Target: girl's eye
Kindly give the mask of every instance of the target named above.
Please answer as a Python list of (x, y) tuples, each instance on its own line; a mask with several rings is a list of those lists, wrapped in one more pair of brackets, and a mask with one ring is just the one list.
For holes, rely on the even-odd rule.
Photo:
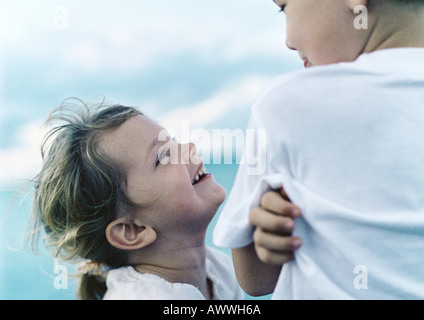
[(282, 5), (281, 8), (280, 12), (284, 12), (285, 10), (286, 5)]
[(159, 148), (158, 155), (156, 161), (156, 168), (160, 163), (164, 165), (165, 165), (169, 163), (171, 159), (171, 146), (173, 146), (176, 144), (178, 144), (177, 139), (174, 137), (173, 137), (168, 140), (167, 141), (163, 146)]
[(165, 146), (161, 148), (160, 147), (158, 154), (156, 162), (156, 166), (160, 165), (159, 164), (159, 163), (164, 164), (168, 164), (170, 160), (170, 148), (166, 146)]

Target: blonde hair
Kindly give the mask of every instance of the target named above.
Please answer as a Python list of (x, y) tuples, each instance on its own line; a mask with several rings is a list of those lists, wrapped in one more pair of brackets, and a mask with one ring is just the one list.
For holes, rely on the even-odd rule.
[[(50, 114), (46, 123), (61, 122), (49, 131), (43, 140), (41, 148), (43, 166), (34, 183), (35, 193), (32, 221), (28, 240), (32, 242), (33, 249), (37, 246), (40, 238), (40, 231), (44, 229), (44, 241), (47, 247), (51, 248), (54, 256), (70, 261), (90, 260), (111, 268), (117, 268), (126, 264), (127, 257), (124, 251), (116, 249), (108, 243), (105, 234), (106, 226), (119, 216), (129, 212), (136, 207), (127, 197), (125, 191), (125, 179), (119, 166), (100, 150), (98, 143), (100, 135), (104, 132), (118, 127), (128, 119), (142, 113), (135, 108), (118, 105), (106, 106), (102, 104), (90, 107), (79, 99), (68, 99)], [(78, 292), (79, 299), (101, 299), (106, 291), (105, 277), (88, 273), (81, 276)]]

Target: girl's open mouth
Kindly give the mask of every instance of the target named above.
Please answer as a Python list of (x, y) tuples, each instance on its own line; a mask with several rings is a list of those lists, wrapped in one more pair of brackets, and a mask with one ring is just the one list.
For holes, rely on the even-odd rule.
[(206, 169), (203, 164), (202, 164), (198, 170), (195, 174), (193, 179), (192, 181), (192, 185), (194, 185), (198, 183), (203, 179), (209, 175), (211, 174), (206, 173)]
[(197, 184), (203, 180), (210, 176), (212, 176), (212, 174), (208, 173), (204, 173), (206, 174), (202, 174), (197, 181), (193, 181), (192, 185), (196, 185)]

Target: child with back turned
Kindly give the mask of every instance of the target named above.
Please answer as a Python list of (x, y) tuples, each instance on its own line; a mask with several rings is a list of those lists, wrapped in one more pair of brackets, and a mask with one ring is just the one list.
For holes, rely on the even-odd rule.
[[(306, 70), (280, 76), (263, 91), (252, 108), (250, 128), (266, 129), (268, 139), (262, 161), (266, 161), (265, 175), (249, 175), (248, 164), (241, 165), (231, 194), (214, 230), (214, 240), (217, 245), (232, 248), (237, 277), (243, 289), (253, 295), (273, 293), (273, 299), (424, 299), (424, 5), (423, 0), (273, 0), (286, 15), (287, 31), (286, 45), (293, 50), (297, 50)], [(285, 200), (275, 192), (263, 192), (284, 187)]]
[(171, 139), (163, 128), (134, 108), (119, 105), (90, 107), (80, 102), (74, 104), (67, 101), (50, 115), (48, 122), (60, 121), (47, 135), (42, 145), (43, 168), (35, 180), (35, 198), (32, 236), (34, 243), (38, 241), (41, 229), (45, 230), (45, 243), (53, 249), (53, 254), (67, 260), (85, 261), (80, 269), (81, 277), (78, 294), (81, 299), (241, 299), (243, 294), (235, 279), (231, 258), (223, 253), (205, 246), (205, 234), (209, 223), (225, 198), (225, 191), (206, 170), (193, 144), (180, 144)]

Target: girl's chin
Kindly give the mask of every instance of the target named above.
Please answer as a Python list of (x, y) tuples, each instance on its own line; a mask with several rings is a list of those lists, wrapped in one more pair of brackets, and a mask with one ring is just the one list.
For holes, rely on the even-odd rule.
[(225, 200), (226, 198), (226, 191), (221, 185), (217, 184), (216, 185), (213, 191), (213, 200), (212, 200), (216, 206), (216, 210), (220, 209), (219, 208)]
[(213, 174), (209, 174), (198, 182), (193, 185), (193, 187), (198, 196), (210, 203), (214, 208), (215, 206), (217, 211), (219, 207), (225, 200), (226, 196), (226, 190), (214, 180)]
[(216, 184), (211, 192), (213, 192), (213, 199), (219, 207), (225, 200), (226, 196), (226, 191), (221, 185), (217, 184)]

